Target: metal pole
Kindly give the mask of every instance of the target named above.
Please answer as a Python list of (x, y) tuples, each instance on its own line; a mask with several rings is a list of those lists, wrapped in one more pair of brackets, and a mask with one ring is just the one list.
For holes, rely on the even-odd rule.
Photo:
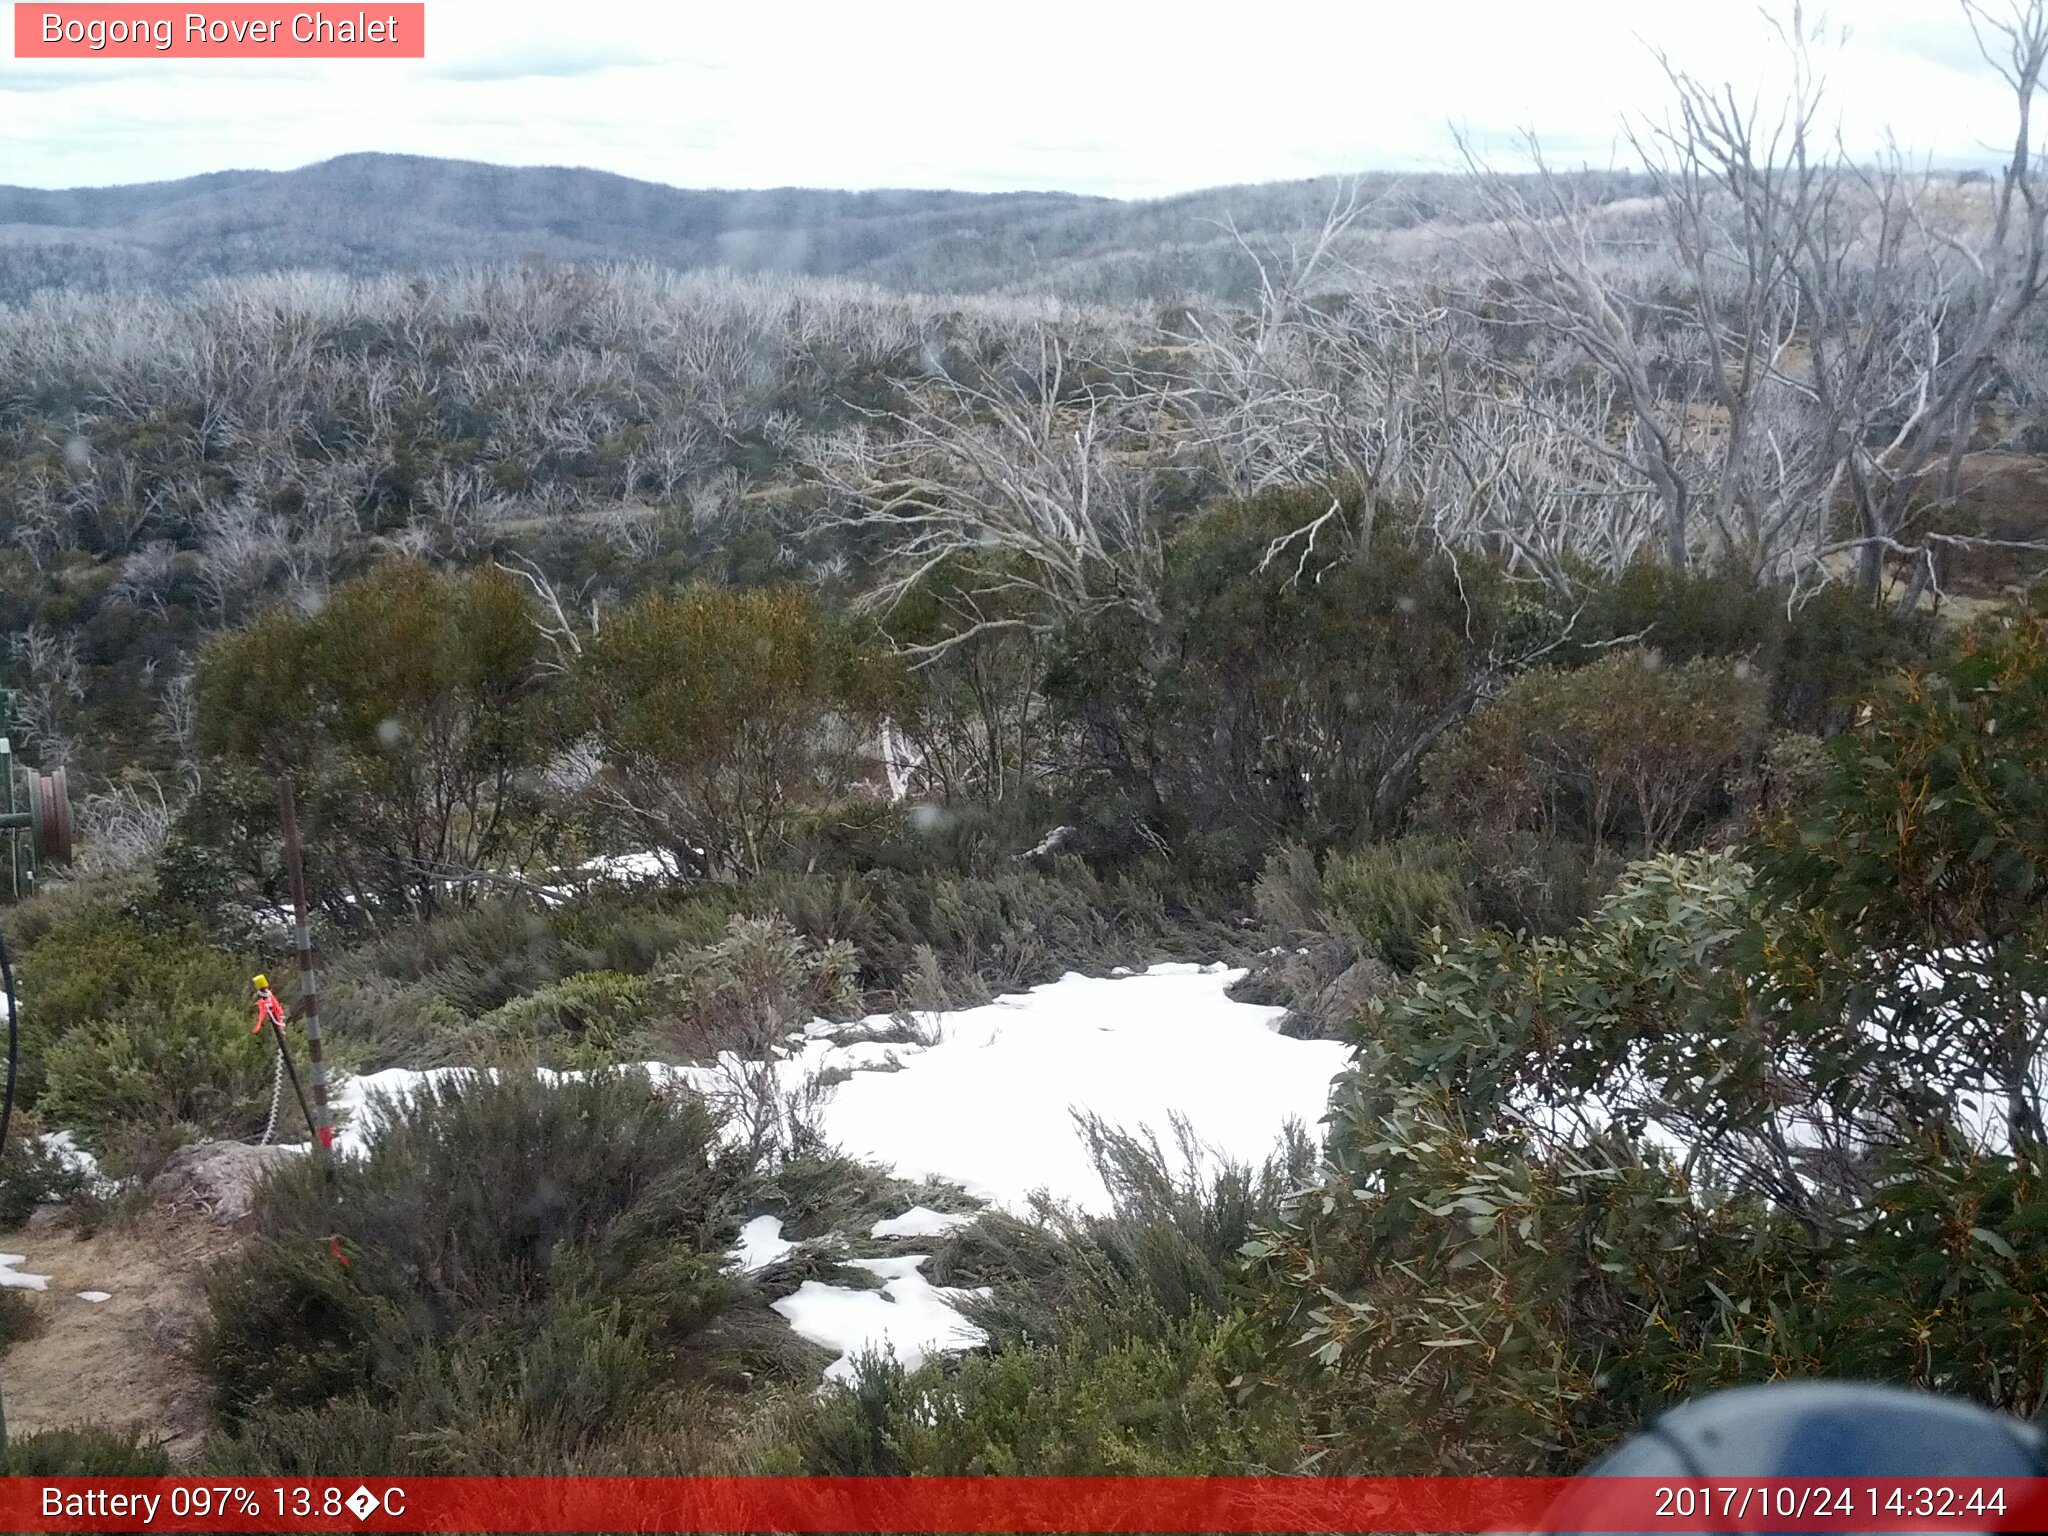
[[(0, 775), (4, 775), (6, 791), (5, 798), (5, 809), (10, 818), (16, 812), (14, 763), (11, 748), (11, 736), (0, 736)], [(9, 835), (10, 877), (13, 897), (18, 901), (21, 894), (21, 851), (19, 835)], [(11, 695), (7, 726), (11, 731)]]
[(302, 852), (293, 790), (289, 775), (280, 775), (281, 820), (294, 913), (294, 939), (300, 971), (300, 1010), (306, 1029), (313, 1094), (315, 1129), (322, 1150), (332, 1152), (333, 1141), (314, 964), (313, 942), (308, 920)]

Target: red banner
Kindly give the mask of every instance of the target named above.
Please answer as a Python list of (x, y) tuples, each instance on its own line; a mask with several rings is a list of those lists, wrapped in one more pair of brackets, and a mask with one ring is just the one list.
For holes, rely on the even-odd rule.
[(232, 1531), (974, 1533), (1177, 1533), (1589, 1531), (1758, 1532), (2010, 1531), (2048, 1529), (2048, 1479), (1657, 1479), (1115, 1478), (366, 1478), (311, 1479), (0, 1479), (0, 1529), (23, 1531)]
[(16, 58), (425, 58), (423, 2), (316, 6), (266, 3), (138, 4), (78, 3), (35, 4), (18, 1), (14, 5), (14, 49)]

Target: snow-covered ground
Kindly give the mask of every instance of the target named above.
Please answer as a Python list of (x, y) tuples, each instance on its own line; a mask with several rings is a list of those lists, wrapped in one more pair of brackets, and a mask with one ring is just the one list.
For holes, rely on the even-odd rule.
[(1224, 991), (1244, 973), (1220, 967), (1160, 964), (1139, 977), (1102, 979), (1070, 974), (1057, 982), (980, 1007), (932, 1016), (933, 1045), (888, 1046), (902, 1064), (897, 1071), (860, 1071), (832, 1091), (819, 1116), (826, 1135), (846, 1153), (886, 1164), (904, 1179), (943, 1178), (990, 1202), (1021, 1213), (1035, 1191), (1092, 1212), (1108, 1209), (1109, 1196), (1073, 1120), (1080, 1111), (1130, 1131), (1152, 1130), (1170, 1148), (1172, 1117), (1184, 1116), (1204, 1144), (1226, 1159), (1256, 1165), (1268, 1158), (1289, 1119), (1313, 1126), (1324, 1110), (1331, 1079), (1347, 1060), (1341, 1043), (1288, 1039), (1275, 1031), (1284, 1010), (1236, 1003)]
[[(1110, 1199), (1075, 1122), (1079, 1113), (1175, 1147), (1172, 1123), (1180, 1116), (1213, 1156), (1255, 1165), (1269, 1157), (1289, 1120), (1315, 1125), (1348, 1052), (1339, 1042), (1289, 1040), (1276, 1032), (1284, 1010), (1236, 1003), (1225, 992), (1243, 973), (1218, 966), (1168, 964), (1135, 976), (1099, 979), (1071, 973), (1056, 982), (981, 1007), (920, 1016), (917, 1042), (891, 1043), (873, 1038), (897, 1028), (888, 1015), (841, 1026), (819, 1021), (792, 1039), (774, 1074), (787, 1093), (824, 1074), (845, 1078), (826, 1090), (816, 1110), (819, 1129), (844, 1152), (883, 1164), (905, 1180), (944, 1179), (993, 1204), (1024, 1214), (1037, 1192), (1088, 1211), (1106, 1210)], [(932, 1285), (921, 1274), (922, 1254), (858, 1261), (885, 1281), (881, 1290), (861, 1290), (810, 1281), (775, 1305), (799, 1334), (841, 1352), (827, 1376), (843, 1381), (863, 1350), (889, 1348), (907, 1365), (936, 1350), (969, 1347), (981, 1337), (951, 1305), (958, 1295)], [(357, 1155), (374, 1134), (378, 1101), (403, 1097), (436, 1073), (395, 1069), (345, 1081), (336, 1094), (339, 1149)], [(774, 1216), (749, 1221), (732, 1256), (737, 1269), (757, 1269), (793, 1251)], [(647, 1066), (657, 1081), (680, 1082), (716, 1098), (732, 1091), (748, 1064), (730, 1060), (711, 1067)], [(871, 1238), (935, 1238), (964, 1220), (918, 1206), (874, 1225)]]
[(795, 1293), (772, 1304), (799, 1336), (842, 1352), (826, 1370), (825, 1380), (852, 1384), (856, 1377), (857, 1356), (865, 1352), (889, 1352), (907, 1369), (914, 1369), (934, 1353), (970, 1348), (985, 1341), (986, 1335), (962, 1316), (955, 1305), (963, 1292), (933, 1286), (920, 1271), (930, 1255), (907, 1255), (902, 1257), (851, 1261), (854, 1266), (869, 1270), (885, 1282), (879, 1291), (835, 1286), (807, 1280)]
[(782, 1237), (782, 1221), (773, 1215), (760, 1215), (748, 1221), (742, 1229), (738, 1244), (730, 1252), (731, 1264), (742, 1273), (753, 1272), (774, 1263), (798, 1249), (798, 1244)]
[(878, 1221), (871, 1227), (870, 1236), (877, 1238), (916, 1238), (942, 1236), (960, 1226), (970, 1224), (974, 1217), (960, 1213), (941, 1213), (919, 1205), (897, 1217)]
[[(1022, 1214), (1036, 1192), (1089, 1211), (1106, 1211), (1110, 1200), (1074, 1121), (1084, 1113), (1131, 1132), (1155, 1131), (1170, 1148), (1173, 1117), (1185, 1118), (1210, 1153), (1253, 1165), (1270, 1156), (1288, 1120), (1313, 1125), (1323, 1114), (1331, 1080), (1348, 1058), (1341, 1042), (1290, 1040), (1275, 1029), (1285, 1010), (1234, 1002), (1225, 992), (1244, 973), (1219, 966), (1163, 964), (1137, 976), (1103, 979), (1070, 973), (1058, 981), (975, 1008), (919, 1016), (926, 1043), (874, 1040), (898, 1022), (880, 1014), (846, 1025), (814, 1023), (776, 1063), (776, 1076), (787, 1092), (822, 1074), (852, 1074), (824, 1091), (817, 1118), (826, 1138), (850, 1155), (879, 1162), (907, 1180), (940, 1177), (987, 1201)], [(339, 1149), (359, 1155), (374, 1132), (379, 1104), (404, 1099), (422, 1083), (469, 1069), (392, 1069), (345, 1080), (333, 1096)], [(657, 1082), (678, 1082), (715, 1097), (731, 1093), (746, 1065), (733, 1058), (721, 1066), (644, 1065)]]
[(47, 1289), (49, 1276), (20, 1272), (13, 1267), (26, 1261), (24, 1255), (0, 1253), (0, 1287), (43, 1291)]

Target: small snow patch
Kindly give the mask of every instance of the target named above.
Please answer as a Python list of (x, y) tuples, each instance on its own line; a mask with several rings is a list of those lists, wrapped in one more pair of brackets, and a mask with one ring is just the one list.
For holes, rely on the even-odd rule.
[(776, 1262), (795, 1250), (800, 1245), (781, 1237), (782, 1222), (772, 1214), (752, 1218), (741, 1230), (738, 1244), (728, 1254), (734, 1265), (742, 1274), (756, 1271)]
[(579, 866), (579, 871), (599, 878), (621, 881), (673, 879), (680, 873), (672, 856), (661, 850), (639, 850), (594, 858)]
[(911, 1238), (941, 1236), (961, 1226), (971, 1224), (975, 1218), (971, 1214), (943, 1213), (918, 1205), (899, 1216), (875, 1222), (869, 1234), (875, 1238)]
[(25, 1262), (26, 1255), (0, 1253), (0, 1287), (45, 1291), (50, 1277), (16, 1271), (13, 1266)]
[(967, 1349), (986, 1342), (986, 1333), (963, 1318), (953, 1304), (964, 1295), (987, 1295), (986, 1287), (969, 1292), (933, 1286), (920, 1272), (929, 1255), (913, 1255), (900, 1258), (853, 1261), (885, 1281), (881, 1291), (857, 1290), (807, 1280), (795, 1293), (771, 1304), (799, 1336), (842, 1353), (825, 1371), (825, 1381), (853, 1385), (857, 1379), (856, 1357), (869, 1352), (890, 1352), (906, 1370), (915, 1369), (932, 1354)]
[(112, 1299), (110, 1293), (96, 1290), (76, 1292), (78, 1299), (94, 1304), (103, 1303)]
[(63, 1168), (83, 1176), (91, 1192), (102, 1197), (113, 1194), (119, 1186), (103, 1174), (94, 1156), (87, 1150), (78, 1146), (69, 1131), (61, 1130), (43, 1134), (38, 1140)]

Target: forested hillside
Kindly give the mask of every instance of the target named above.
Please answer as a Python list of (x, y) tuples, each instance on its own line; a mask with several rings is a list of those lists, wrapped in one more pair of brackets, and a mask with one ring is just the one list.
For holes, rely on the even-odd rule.
[[(2048, 48), (2048, 6), (1977, 28), (2016, 115), (2018, 150), (1995, 176), (1831, 156), (1805, 95), (1780, 120), (1674, 71), (1675, 111), (1629, 179), (1543, 174), (1254, 189), (1144, 206), (944, 194), (687, 194), (588, 175), (379, 160), (103, 193), (0, 195), (56, 265), (102, 250), (105, 280), (44, 288), (21, 256), (0, 325), (0, 605), (23, 756), (71, 771), (81, 856), (0, 919), (21, 956), (25, 1153), (0, 1166), (0, 1216), (115, 1229), (184, 1147), (271, 1135), (284, 1081), (247, 1023), (250, 974), (285, 968), (284, 784), (293, 790), (337, 1069), (413, 1087), (335, 1166), (285, 1155), (206, 1287), (204, 1466), (240, 1472), (1550, 1472), (1575, 1469), (1662, 1406), (1723, 1383), (1826, 1373), (1905, 1382), (2037, 1416), (2048, 1376), (2048, 1060), (2048, 185), (2027, 134)], [(1343, 1048), (1325, 1119), (1257, 1166), (1186, 1168), (1163, 1138), (1083, 1123), (1104, 1196), (1093, 1208), (970, 1192), (947, 1167), (862, 1162), (826, 1135), (833, 1090), (930, 1069), (948, 1029), (1026, 1032), (1060, 994), (974, 1011), (1074, 971), (1145, 997), (1161, 962), (1228, 963), (1203, 1018), (1267, 1051)], [(907, 1360), (832, 1353), (782, 1325), (827, 1292), (956, 1309), (972, 1328)], [(160, 1466), (118, 1423), (12, 1450), (20, 1465)]]
[[(918, 191), (690, 191), (588, 170), (508, 167), (395, 155), (357, 154), (286, 172), (224, 172), (164, 184), (50, 191), (0, 187), (0, 300), (16, 302), (44, 289), (189, 288), (207, 278), (303, 269), (357, 278), (516, 263), (650, 263), (669, 269), (845, 277), (930, 293), (1048, 292), (1086, 300), (1169, 300), (1187, 294), (1245, 294), (1248, 276), (1235, 235), (1280, 243), (1323, 215), (1347, 185), (1331, 180), (1227, 188), (1138, 203), (1054, 193), (982, 194)], [(1457, 176), (1374, 176), (1359, 181), (1372, 207), (1358, 234), (1456, 226), (1479, 214), (1472, 186)], [(1617, 173), (1583, 179), (1588, 194), (1605, 201), (1641, 191), (1641, 179)]]

